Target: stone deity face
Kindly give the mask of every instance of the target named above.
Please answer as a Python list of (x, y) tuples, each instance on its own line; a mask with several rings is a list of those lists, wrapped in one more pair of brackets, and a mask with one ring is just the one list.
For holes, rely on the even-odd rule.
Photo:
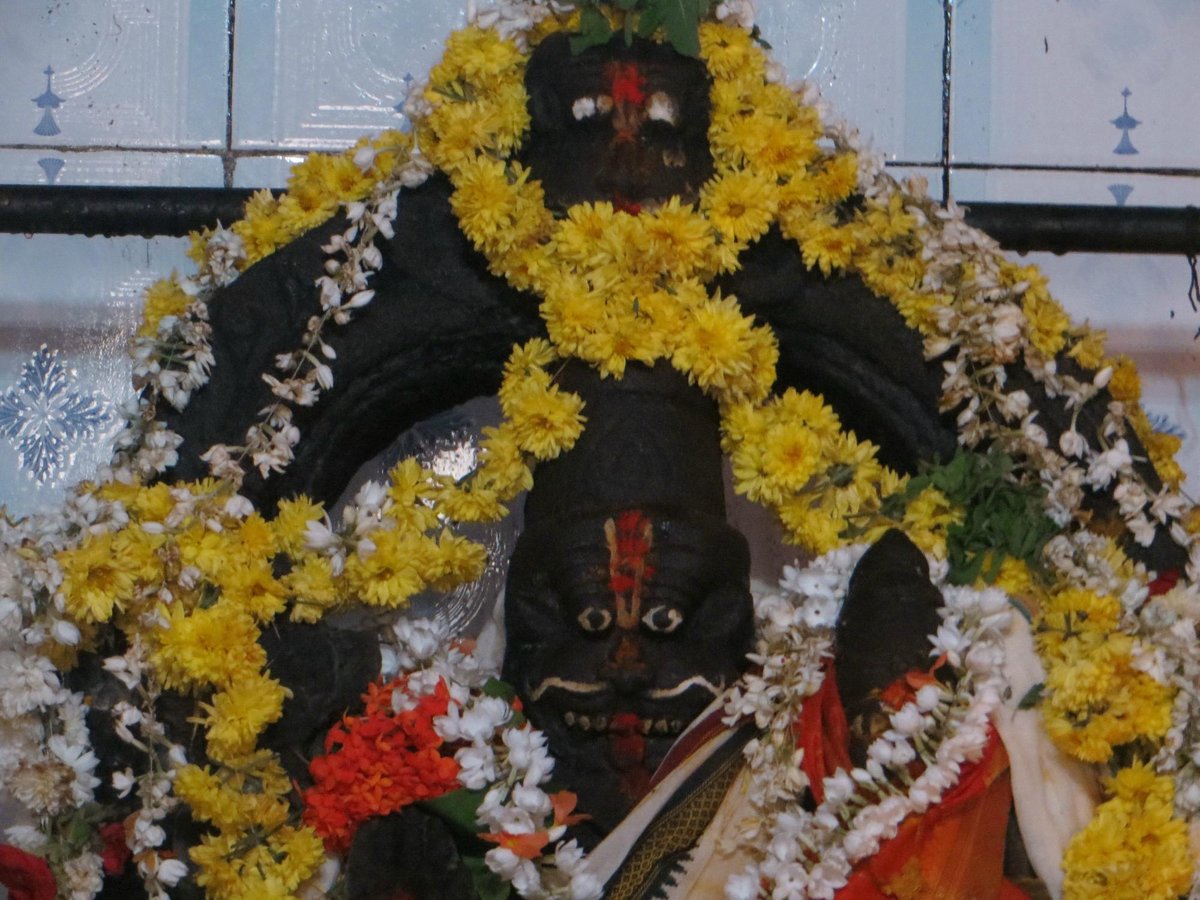
[(721, 520), (699, 514), (656, 512), (628, 508), (524, 532), (511, 562), (506, 609), (508, 641), (504, 676), (516, 686), (532, 722), (547, 734), (562, 783), (582, 793), (585, 785), (594, 786), (582, 804), (606, 832), (646, 792), (649, 778), (682, 730), (741, 674), (754, 634), (747, 584), (750, 555), (744, 538)]
[(526, 78), (532, 127), (521, 156), (545, 190), (549, 205), (560, 208), (582, 201), (606, 200), (630, 212), (677, 195), (685, 201), (695, 200), (700, 187), (712, 175), (712, 158), (708, 147), (709, 105), (709, 80), (702, 62), (677, 55), (670, 47), (638, 39), (628, 48), (621, 37), (573, 56), (566, 35), (554, 35), (537, 48), (531, 60)]

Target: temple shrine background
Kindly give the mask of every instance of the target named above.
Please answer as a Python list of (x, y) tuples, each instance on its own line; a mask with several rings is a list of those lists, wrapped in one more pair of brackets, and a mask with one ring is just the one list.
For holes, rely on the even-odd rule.
[[(969, 201), (1177, 208), (1200, 204), (1200, 119), (1193, 113), (1200, 74), (1200, 5), (1188, 0), (759, 0), (759, 25), (792, 78), (816, 80), (834, 112), (858, 126), (897, 176), (924, 176), (934, 196)], [(464, 21), (466, 5), (453, 0), (0, 0), (0, 185), (279, 188), (290, 166), (309, 151), (343, 149), (362, 133), (405, 125), (398, 107), (440, 52), (443, 35)], [(183, 238), (0, 233), (0, 500), (16, 515), (54, 506), (68, 484), (85, 477), (108, 455), (117, 421), (115, 409), (131, 395), (125, 345), (139, 318), (140, 291), (173, 268), (187, 269)], [(1145, 407), (1158, 424), (1185, 435), (1181, 463), (1200, 480), (1200, 314), (1188, 300), (1190, 268), (1181, 254), (1029, 254), (1050, 274), (1052, 290), (1073, 316), (1108, 330), (1110, 348), (1136, 358), (1143, 374)], [(470, 441), (452, 442), (446, 466), (469, 465)]]

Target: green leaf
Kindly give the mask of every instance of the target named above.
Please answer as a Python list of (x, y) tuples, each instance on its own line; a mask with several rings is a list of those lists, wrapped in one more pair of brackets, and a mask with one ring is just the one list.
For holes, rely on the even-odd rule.
[(1023, 710), (1031, 709), (1038, 705), (1041, 701), (1045, 687), (1044, 683), (1040, 682), (1033, 685), (1020, 700), (1018, 704), (1018, 709)]
[[(699, 53), (698, 23), (702, 11), (701, 7), (708, 5), (700, 0), (655, 0), (654, 5), (662, 19), (662, 26), (668, 40), (677, 52), (684, 56), (697, 57)], [(648, 8), (651, 0), (647, 0)]]
[(639, 37), (646, 39), (650, 39), (662, 24), (662, 19), (656, 8), (648, 8), (639, 13), (636, 32)]
[(498, 698), (510, 703), (516, 698), (517, 694), (514, 686), (498, 678), (490, 677), (482, 687), (482, 691), (486, 696)]
[(582, 9), (580, 20), (580, 32), (571, 36), (570, 45), (573, 54), (578, 54), (590, 47), (597, 46), (607, 43), (612, 38), (612, 28), (607, 19), (599, 9), (594, 6), (587, 6)]
[(478, 808), (485, 795), (485, 791), (475, 791), (462, 788), (422, 802), (419, 806), (440, 818), (453, 828), (465, 834), (474, 835), (478, 833), (479, 827), (476, 821)]
[(638, 4), (640, 0), (616, 0), (616, 4), (621, 10), (629, 11), (633, 10)]
[(506, 900), (511, 894), (510, 886), (488, 868), (482, 857), (463, 857), (463, 862), (470, 873), (474, 884), (475, 890), (480, 900)]

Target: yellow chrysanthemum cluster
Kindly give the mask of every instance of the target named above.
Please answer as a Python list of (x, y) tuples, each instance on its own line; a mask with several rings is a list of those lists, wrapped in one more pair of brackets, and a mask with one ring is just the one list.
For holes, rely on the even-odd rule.
[(1042, 711), (1048, 733), (1065, 751), (1081, 759), (1099, 763), (1108, 762), (1116, 748), (1141, 739), (1160, 742), (1171, 725), (1172, 690), (1134, 666), (1134, 638), (1118, 629), (1121, 610), (1119, 600), (1081, 588), (1067, 588), (1051, 594), (1046, 600), (1036, 623), (1036, 643), (1047, 670)]
[[(201, 869), (196, 881), (213, 896), (249, 898), (294, 896), (296, 890), (324, 860), (323, 842), (310, 829), (292, 824), (292, 812), (286, 797), (291, 788), (290, 780), (272, 753), (261, 751), (237, 758), (230, 758), (218, 772), (190, 764), (180, 769), (174, 782), (175, 793), (191, 807), (194, 817), (210, 823), (218, 833), (205, 835), (191, 852), (191, 858)], [(251, 853), (240, 852), (238, 845), (250, 834), (261, 836)]]
[(192, 484), (144, 486), (114, 482), (94, 489), (99, 500), (122, 503), (129, 520), (119, 531), (90, 535), (78, 546), (57, 554), (64, 578), (60, 590), (67, 613), (83, 624), (111, 622), (129, 634), (140, 634), (159, 686), (197, 697), (195, 722), (205, 728), (207, 754), (215, 768), (184, 767), (177, 788), (198, 819), (211, 822), (218, 831), (193, 850), (192, 858), (200, 867), (198, 881), (220, 896), (269, 897), (277, 881), (286, 896), (314, 871), (323, 857), (320, 840), (308, 829), (287, 825), (289, 783), (272, 754), (256, 751), (259, 735), (280, 716), (287, 690), (269, 675), (265, 651), (258, 641), (263, 626), (286, 609), (290, 584), (275, 578), (271, 563), (282, 548), (298, 549), (303, 521), (315, 508), (286, 509), (273, 524), (254, 514), (240, 518), (225, 511), (233, 492), (229, 486), (212, 480)]
[(1171, 777), (1157, 774), (1149, 763), (1137, 763), (1118, 772), (1106, 785), (1111, 798), (1099, 806), (1092, 820), (1071, 843), (1064, 857), (1064, 895), (1073, 898), (1093, 898), (1107, 900), (1166, 900), (1187, 894), (1191, 883), (1192, 864), (1185, 823), (1174, 817), (1174, 786)]
[[(85, 627), (112, 620), (132, 629), (157, 616), (171, 627), (151, 633), (152, 660), (163, 685), (195, 694), (216, 769), (185, 768), (176, 790), (217, 832), (192, 851), (209, 894), (239, 897), (286, 897), (318, 865), (321, 849), (311, 832), (288, 825), (282, 773), (273, 757), (254, 750), (260, 731), (280, 713), (284, 689), (270, 678), (257, 639), (261, 623), (289, 607), (292, 618), (309, 621), (347, 601), (396, 608), (426, 586), (445, 588), (477, 576), (484, 551), (451, 531), (453, 522), (495, 521), (532, 481), (532, 466), (571, 448), (584, 426), (582, 402), (556, 386), (553, 367), (568, 356), (585, 360), (606, 376), (621, 377), (628, 362), (671, 364), (718, 401), (737, 490), (777, 511), (791, 539), (819, 553), (897, 524), (925, 551), (944, 558), (947, 528), (963, 516), (933, 487), (910, 499), (899, 519), (881, 516), (885, 500), (903, 491), (905, 480), (877, 462), (875, 447), (848, 434), (822, 398), (792, 391), (769, 399), (778, 353), (774, 335), (706, 284), (739, 267), (739, 254), (774, 225), (798, 245), (809, 268), (857, 275), (926, 338), (943, 338), (944, 314), (979, 287), (969, 262), (937, 292), (927, 291), (918, 212), (899, 191), (883, 199), (858, 196), (858, 160), (853, 152), (824, 150), (819, 116), (783, 86), (769, 82), (763, 51), (743, 29), (707, 22), (700, 27), (701, 54), (712, 76), (710, 145), (716, 170), (693, 205), (675, 199), (633, 215), (603, 202), (578, 204), (557, 217), (547, 208), (541, 186), (514, 157), (529, 124), (523, 78), (528, 55), (494, 30), (469, 27), (453, 34), (424, 94), (429, 112), (416, 121), (416, 143), (453, 184), (451, 204), (462, 229), (496, 274), (539, 297), (549, 338), (514, 348), (499, 395), (505, 421), (485, 434), (476, 471), (458, 483), (405, 460), (392, 471), (380, 524), (342, 558), (310, 548), (305, 536), (322, 509), (304, 498), (283, 503), (274, 522), (223, 515), (214, 483), (193, 486), (197, 510), (166, 527), (178, 500), (164, 487), (105, 487), (131, 511), (129, 525), (60, 554), (66, 609)], [(1133, 642), (1118, 629), (1116, 600), (1063, 587), (1051, 590), (1038, 624), (1038, 646), (1048, 664), (1046, 724), (1064, 747), (1084, 759), (1107, 760), (1118, 745), (1161, 738), (1169, 723), (1170, 693), (1132, 665)], [(1180, 893), (1179, 827), (1157, 781), (1141, 786), (1136, 765), (1117, 774), (1111, 799), (1067, 854), (1068, 882), (1080, 896), (1120, 896), (1127, 887), (1155, 896), (1152, 875)], [(256, 194), (234, 231), (244, 241), (247, 266), (335, 213), (340, 203), (363, 198), (411, 147), (408, 136), (378, 138), (373, 168), (363, 173), (354, 156), (314, 157), (295, 171), (286, 197)], [(1021, 289), (1024, 334), (1034, 352), (1050, 357), (1064, 351), (1087, 370), (1114, 364), (1111, 395), (1128, 403), (1132, 424), (1165, 481), (1177, 483), (1173, 438), (1154, 434), (1136, 402), (1140, 390), (1133, 365), (1105, 360), (1102, 333), (1073, 328), (1035, 269), (1000, 262), (1002, 286)], [(176, 279), (151, 289), (142, 335), (153, 336), (162, 317), (182, 313), (188, 302)], [(998, 582), (1013, 593), (1044, 593), (1026, 566), (1006, 559)], [(530, 44), (578, 19), (548, 16), (526, 36)], [(279, 553), (291, 562), (277, 578), (267, 562)]]
[[(230, 227), (241, 238), (245, 249), (245, 258), (237, 264), (242, 271), (307, 231), (330, 219), (342, 205), (367, 197), (376, 184), (411, 152), (412, 136), (396, 131), (389, 131), (372, 138), (362, 138), (351, 148), (340, 154), (311, 154), (291, 170), (285, 193), (277, 199), (266, 189), (256, 192), (246, 204), (244, 217)], [(190, 254), (199, 264), (205, 258), (205, 245), (211, 232), (200, 232), (192, 235)], [(356, 161), (356, 155), (366, 147), (375, 151), (370, 166), (363, 168)]]

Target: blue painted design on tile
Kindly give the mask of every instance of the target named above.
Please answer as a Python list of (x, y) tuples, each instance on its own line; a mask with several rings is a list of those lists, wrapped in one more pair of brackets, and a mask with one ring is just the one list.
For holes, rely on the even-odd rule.
[(1108, 189), (1115, 199), (1117, 206), (1121, 207), (1125, 206), (1130, 195), (1134, 189), (1132, 185), (1126, 184), (1113, 184), (1108, 186)]
[(400, 92), (398, 101), (393, 107), (400, 115), (401, 121), (400, 130), (407, 132), (411, 130), (411, 122), (405, 112), (405, 108), (414, 86), (414, 79), (411, 72), (406, 72), (403, 77), (403, 86)]
[(71, 463), (81, 441), (95, 437), (101, 428), (113, 420), (110, 402), (100, 394), (85, 394), (72, 390), (76, 376), (58, 360), (58, 354), (43, 344), (24, 365), (18, 385), (0, 395), (0, 434), (7, 438), (19, 455), (19, 464), (41, 485), (50, 482)]
[(43, 115), (40, 122), (34, 129), (34, 133), (46, 137), (57, 135), (61, 130), (53, 116), (53, 110), (59, 108), (64, 100), (52, 91), (52, 78), (54, 71), (49, 63), (43, 73), (46, 77), (46, 90), (33, 100), (37, 107), (43, 110)]
[(64, 160), (56, 158), (49, 157), (38, 159), (38, 164), (46, 175), (47, 184), (54, 185), (64, 165)]
[(1185, 429), (1172, 419), (1169, 414), (1161, 412), (1154, 412), (1147, 410), (1147, 417), (1151, 426), (1155, 432), (1171, 435), (1186, 440), (1188, 435)]
[(1120, 155), (1131, 155), (1139, 152), (1132, 144), (1130, 137), (1130, 131), (1136, 128), (1141, 122), (1128, 114), (1128, 99), (1132, 92), (1126, 87), (1122, 90), (1123, 102), (1123, 111), (1122, 115), (1110, 121), (1116, 127), (1122, 131), (1122, 136), (1118, 145), (1112, 153)]

